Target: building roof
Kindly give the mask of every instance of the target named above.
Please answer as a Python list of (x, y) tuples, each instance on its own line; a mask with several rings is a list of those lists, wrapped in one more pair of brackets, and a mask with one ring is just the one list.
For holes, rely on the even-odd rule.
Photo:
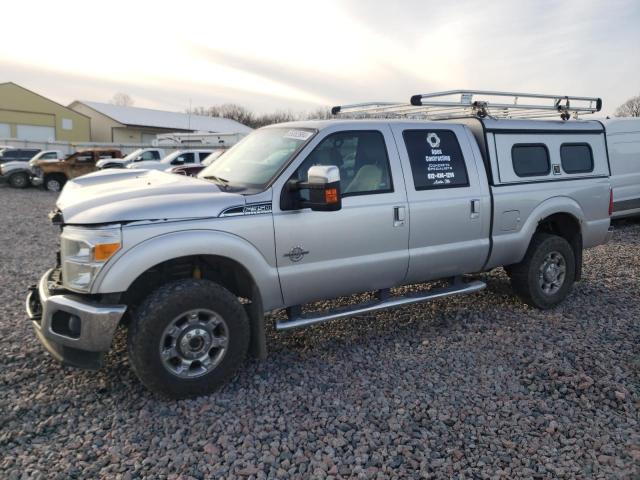
[(12, 86), (18, 88), (38, 97), (39, 97), (46, 101), (54, 104), (63, 108), (71, 111), (77, 115), (84, 117), (89, 118), (88, 116), (74, 110), (70, 106), (66, 106), (53, 100), (43, 95), (33, 91), (11, 81), (6, 82), (0, 82), (0, 87), (7, 86)]
[(116, 121), (125, 125), (168, 129), (222, 133), (250, 133), (251, 128), (234, 120), (223, 118), (205, 116), (135, 107), (122, 106), (105, 103), (88, 101), (77, 101), (76, 103), (81, 103), (96, 111), (105, 115)]

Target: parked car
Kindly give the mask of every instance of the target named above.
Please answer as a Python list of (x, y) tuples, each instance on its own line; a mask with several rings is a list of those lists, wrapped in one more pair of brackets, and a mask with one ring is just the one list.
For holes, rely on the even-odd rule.
[(124, 157), (120, 159), (105, 159), (98, 161), (96, 165), (98, 169), (113, 168), (124, 168), (129, 164), (133, 162), (152, 161), (157, 161), (164, 157), (165, 153), (163, 149), (153, 148), (140, 148), (128, 154)]
[(614, 202), (613, 217), (618, 218), (636, 216), (640, 216), (640, 118), (616, 118), (603, 121), (607, 132), (607, 141), (611, 170), (611, 181), (613, 189)]
[(28, 161), (41, 151), (40, 149), (18, 148), (12, 148), (3, 151), (0, 155), (0, 163), (6, 163), (12, 161), (20, 161), (24, 162)]
[(15, 188), (27, 188), (30, 184), (30, 179), (33, 173), (32, 169), (35, 164), (39, 161), (56, 162), (61, 160), (64, 156), (62, 152), (58, 150), (45, 150), (38, 153), (26, 163), (24, 160), (14, 160), (3, 163), (0, 163), (0, 181), (7, 181), (9, 185)]
[(4, 152), (12, 149), (16, 147), (14, 147), (7, 145), (0, 145), (0, 156), (2, 156), (3, 152)]
[(68, 180), (97, 170), (96, 163), (103, 159), (116, 159), (122, 157), (120, 150), (109, 148), (92, 148), (78, 151), (70, 155), (62, 161), (56, 162), (51, 162), (43, 159), (33, 163), (31, 182), (35, 185), (44, 185), (47, 190), (59, 192)]
[(172, 173), (183, 175), (191, 176), (195, 176), (206, 167), (208, 166), (220, 157), (226, 150), (224, 149), (219, 149), (211, 153), (199, 164), (187, 164), (166, 169), (165, 171)]
[[(562, 303), (582, 274), (582, 250), (600, 245), (610, 238), (611, 193), (605, 131), (600, 122), (494, 119), (481, 108), (475, 117), (445, 121), (364, 119), (293, 122), (257, 129), (194, 178), (151, 171), (105, 170), (69, 181), (60, 196), (51, 220), (62, 227), (59, 260), (29, 292), (26, 304), (38, 338), (57, 360), (80, 367), (98, 368), (119, 324), (128, 324), (128, 361), (141, 381), (150, 389), (175, 398), (206, 394), (223, 384), (240, 366), (248, 353), (263, 359), (266, 354), (265, 313), (286, 308), (286, 318), (275, 320), (275, 329), (281, 331), (453, 295), (478, 292), (487, 286), (481, 279), (463, 279), (465, 274), (505, 267), (515, 292), (528, 304), (544, 310)], [(331, 310), (307, 312), (302, 307), (309, 302), (371, 291), (377, 292), (371, 301)], [(449, 279), (448, 284), (403, 295), (391, 293), (394, 286)], [(592, 155), (576, 152), (569, 171), (561, 169), (563, 146), (588, 144)], [(414, 101), (402, 111), (415, 112)]]
[(166, 156), (161, 161), (143, 161), (129, 164), (126, 168), (133, 169), (158, 170), (165, 170), (172, 167), (193, 164), (200, 164), (208, 155), (215, 150), (209, 149), (195, 149), (193, 150), (181, 150), (173, 152)]

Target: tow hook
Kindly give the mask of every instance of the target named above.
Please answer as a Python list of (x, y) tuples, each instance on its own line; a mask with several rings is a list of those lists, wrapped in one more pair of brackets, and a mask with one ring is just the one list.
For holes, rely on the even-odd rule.
[(42, 315), (42, 305), (40, 299), (37, 285), (32, 285), (28, 287), (28, 293), (26, 302), (27, 312), (30, 319), (35, 320), (39, 320)]

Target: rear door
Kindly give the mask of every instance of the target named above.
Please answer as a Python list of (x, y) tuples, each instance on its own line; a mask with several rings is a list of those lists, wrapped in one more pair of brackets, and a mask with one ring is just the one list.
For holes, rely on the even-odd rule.
[(409, 206), (409, 268), (406, 281), (411, 283), (447, 277), (481, 270), (488, 256), (491, 207), (487, 178), (477, 144), (465, 126), (436, 123), (417, 123), (413, 124), (396, 124), (392, 127), (405, 173)]
[[(285, 305), (302, 304), (314, 300), (385, 288), (401, 284), (404, 280), (408, 265), (408, 243), (409, 229), (405, 220), (407, 203), (402, 172), (390, 128), (384, 124), (373, 127), (363, 124), (356, 130), (345, 131), (336, 126), (323, 130), (274, 186), (273, 214), (275, 231), (277, 264)], [(282, 211), (280, 201), (285, 182), (291, 179), (306, 180), (308, 168), (315, 165), (335, 165), (341, 170), (342, 210), (323, 212), (307, 209)]]

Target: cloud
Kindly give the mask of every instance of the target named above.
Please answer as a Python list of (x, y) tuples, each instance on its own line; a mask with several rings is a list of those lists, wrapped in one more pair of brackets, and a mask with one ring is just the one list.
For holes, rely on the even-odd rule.
[[(453, 0), (448, 2), (413, 0), (398, 2), (375, 2), (367, 0), (301, 2), (292, 0), (215, 2), (184, 4), (177, 11), (171, 2), (137, 3), (129, 10), (125, 1), (117, 0), (101, 13), (101, 24), (120, 26), (123, 34), (91, 35), (82, 40), (70, 25), (83, 25), (96, 14), (87, 3), (65, 9), (68, 25), (50, 36), (49, 21), (62, 15), (58, 2), (35, 3), (44, 13), (34, 18), (30, 36), (23, 37), (20, 25), (8, 21), (2, 32), (8, 38), (21, 38), (25, 41), (0, 44), (3, 80), (13, 80), (64, 102), (80, 98), (104, 101), (120, 90), (133, 95), (141, 106), (182, 110), (188, 106), (235, 102), (260, 111), (279, 109), (301, 110), (334, 104), (374, 100), (405, 100), (412, 94), (444, 89), (469, 88), (602, 96), (606, 113), (639, 91), (637, 80), (640, 69), (640, 3), (634, 0), (496, 1)], [(36, 8), (32, 1), (24, 0), (13, 6), (16, 18)]]

